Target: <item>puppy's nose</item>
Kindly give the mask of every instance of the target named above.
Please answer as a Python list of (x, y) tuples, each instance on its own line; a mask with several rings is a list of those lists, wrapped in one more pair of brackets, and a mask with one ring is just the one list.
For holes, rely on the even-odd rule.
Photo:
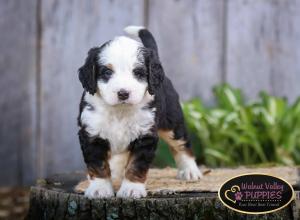
[(129, 92), (123, 89), (121, 89), (121, 90), (117, 92), (117, 93), (119, 100), (125, 101), (124, 100), (128, 99), (129, 95)]

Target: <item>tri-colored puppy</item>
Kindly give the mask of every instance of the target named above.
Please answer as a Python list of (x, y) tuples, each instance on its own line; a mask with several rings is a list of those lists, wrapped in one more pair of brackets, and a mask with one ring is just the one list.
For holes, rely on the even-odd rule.
[(89, 184), (85, 191), (85, 195), (89, 198), (98, 198), (114, 196), (111, 178), (123, 178), (121, 186), (117, 193), (117, 197), (127, 197), (138, 198), (146, 196), (145, 183), (148, 169), (154, 157), (159, 136), (165, 140), (169, 145), (178, 167), (178, 178), (188, 180), (196, 180), (201, 178), (202, 174), (195, 163), (186, 129), (178, 95), (169, 79), (165, 75), (164, 71), (159, 59), (157, 45), (151, 33), (143, 27), (130, 26), (124, 29), (129, 34), (140, 37), (142, 43), (124, 36), (117, 37), (99, 47), (95, 47), (90, 50), (84, 64), (79, 70), (79, 79), (84, 89), (81, 102), (78, 123), (80, 127), (79, 138), (84, 158), (88, 171)]

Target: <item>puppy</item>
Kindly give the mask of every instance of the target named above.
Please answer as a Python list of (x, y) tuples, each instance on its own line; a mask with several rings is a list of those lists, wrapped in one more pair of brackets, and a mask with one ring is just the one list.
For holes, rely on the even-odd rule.
[(114, 196), (111, 179), (123, 178), (120, 188), (117, 193), (117, 197), (128, 198), (138, 198), (146, 196), (145, 182), (148, 170), (154, 156), (159, 137), (167, 142), (174, 157), (178, 168), (178, 178), (186, 180), (197, 180), (203, 177), (195, 162), (188, 137), (178, 95), (169, 79), (165, 75), (164, 71), (159, 59), (157, 45), (151, 33), (143, 27), (129, 26), (124, 29), (128, 34), (141, 38), (141, 43), (124, 36), (117, 37), (99, 47), (95, 47), (90, 50), (84, 64), (79, 70), (79, 79), (84, 89), (80, 105), (80, 111), (78, 119), (79, 131), (79, 138), (84, 160), (87, 166), (89, 184), (85, 191), (85, 196), (89, 198), (100, 198)]

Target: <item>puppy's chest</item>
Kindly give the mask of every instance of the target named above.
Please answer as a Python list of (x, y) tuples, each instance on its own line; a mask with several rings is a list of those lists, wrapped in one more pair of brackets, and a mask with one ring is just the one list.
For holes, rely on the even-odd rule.
[(86, 125), (86, 129), (90, 134), (94, 136), (98, 136), (109, 141), (111, 149), (112, 154), (120, 153), (126, 151), (129, 144), (140, 136), (149, 133), (150, 130), (154, 123), (154, 113), (149, 109), (136, 109), (135, 111), (125, 112), (127, 111), (119, 112), (111, 112), (101, 108), (97, 108), (92, 111), (84, 111), (82, 115), (82, 122)]

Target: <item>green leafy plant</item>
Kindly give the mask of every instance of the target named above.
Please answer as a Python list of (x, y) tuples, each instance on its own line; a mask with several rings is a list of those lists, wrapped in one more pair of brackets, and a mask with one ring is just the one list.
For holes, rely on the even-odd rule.
[(194, 147), (198, 161), (210, 166), (224, 166), (247, 165), (262, 163), (266, 164), (270, 163), (292, 165), (300, 163), (300, 98), (290, 106), (285, 99), (271, 96), (264, 92), (261, 92), (258, 100), (250, 103), (246, 103), (240, 90), (233, 88), (227, 84), (223, 84), (214, 88), (214, 93), (216, 100), (216, 104), (213, 108), (204, 106), (200, 99), (196, 99), (183, 103), (182, 106), (188, 128), (191, 135)]
[[(246, 103), (240, 89), (235, 89), (226, 84), (214, 87), (214, 93), (216, 100), (216, 105), (213, 107), (207, 107), (203, 105), (200, 99), (196, 99), (186, 102), (182, 105), (188, 129), (191, 136), (198, 162), (211, 166), (230, 166), (260, 164), (278, 164), (291, 165), (300, 164), (300, 98), (290, 105), (282, 98), (271, 96), (264, 92), (261, 92), (258, 100), (250, 103)], [(156, 165), (164, 166), (169, 165), (173, 166), (174, 162), (170, 156), (169, 152), (165, 143), (161, 142), (161, 146), (156, 159)]]

